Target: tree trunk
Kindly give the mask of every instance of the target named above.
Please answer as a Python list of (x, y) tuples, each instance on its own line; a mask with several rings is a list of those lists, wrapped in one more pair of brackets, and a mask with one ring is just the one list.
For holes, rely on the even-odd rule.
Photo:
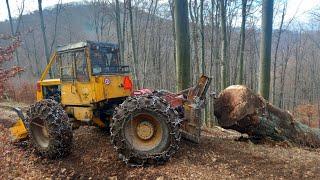
[[(217, 12), (213, 11), (216, 10), (216, 5), (214, 0), (211, 0), (211, 6), (212, 10), (210, 14), (211, 26), (210, 32), (211, 34), (209, 43), (210, 45), (210, 61), (209, 66), (210, 64), (209, 71), (209, 77), (213, 77), (213, 71), (215, 63), (216, 56), (215, 54), (217, 50), (215, 48), (215, 37), (214, 35), (218, 36), (218, 34), (215, 34), (216, 29), (215, 26), (217, 24), (215, 15)], [(214, 123), (213, 111), (212, 113), (211, 109), (213, 109), (213, 98), (209, 98), (208, 103), (206, 114), (207, 114), (206, 121), (206, 126), (211, 128)], [(211, 83), (210, 89), (207, 91), (213, 91), (217, 90), (215, 84), (217, 84), (216, 78), (215, 78), (213, 83)], [(213, 84), (214, 84), (214, 86), (212, 85)]]
[(134, 66), (133, 71), (134, 76), (137, 88), (140, 88), (140, 85), (138, 77), (138, 72), (137, 70), (139, 61), (138, 63), (138, 61), (136, 53), (137, 53), (136, 49), (136, 45), (135, 38), (133, 20), (132, 9), (131, 0), (129, 0), (128, 3), (129, 14), (130, 26), (131, 42), (133, 57), (133, 62)]
[[(319, 101), (317, 106), (318, 120), (318, 127), (320, 130), (320, 105)], [(318, 96), (318, 98), (319, 98), (319, 97)]]
[[(48, 64), (49, 64), (50, 58), (48, 46), (46, 34), (45, 29), (43, 14), (42, 9), (42, 0), (38, 0), (39, 15), (40, 19), (41, 28), (43, 39), (45, 52), (45, 56), (47, 63)], [(52, 73), (50, 68), (49, 75), (49, 77), (52, 78)]]
[(56, 44), (57, 31), (58, 21), (58, 17), (60, 13), (62, 6), (62, 0), (59, 0), (57, 5), (56, 6), (56, 11), (55, 18), (54, 29), (53, 38), (50, 48), (50, 54), (51, 54), (54, 48), (55, 42)]
[(192, 75), (193, 73), (192, 81), (190, 82), (193, 82), (193, 79), (200, 75), (200, 64), (199, 55), (199, 51), (198, 40), (199, 42), (198, 35), (198, 24), (199, 20), (198, 11), (198, 7), (197, 0), (194, 0), (194, 4), (192, 7), (192, 1), (189, 1), (189, 12), (191, 21), (192, 33), (192, 38), (194, 50), (194, 58), (193, 63), (194, 63), (192, 68), (193, 70)]
[(174, 8), (174, 4), (173, 0), (171, 0), (169, 1), (170, 5), (170, 11), (172, 18), (172, 33), (174, 44), (173, 51), (174, 63), (175, 68), (176, 66), (176, 45), (175, 47), (176, 42), (174, 41), (176, 41), (176, 37), (175, 24)]
[(221, 80), (221, 89), (222, 89), (226, 88), (227, 84), (227, 68), (228, 70), (227, 63), (227, 41), (226, 22), (226, 9), (225, 0), (221, 0), (223, 1), (220, 1), (220, 9), (221, 27), (221, 33), (222, 37), (221, 46), (221, 66), (220, 70), (221, 70), (220, 74)]
[(205, 29), (204, 24), (204, 0), (200, 0), (200, 26), (201, 42), (201, 70), (203, 75), (206, 74), (206, 70), (205, 57), (205, 43), (204, 30), (205, 32), (204, 27)]
[(277, 39), (275, 53), (274, 58), (273, 69), (274, 67), (273, 72), (273, 84), (272, 88), (273, 86), (272, 97), (272, 102), (275, 103), (276, 87), (275, 88), (276, 84), (276, 77), (277, 61), (277, 57), (279, 46), (280, 41), (281, 37), (283, 24), (286, 10), (287, 5), (286, 2), (283, 8), (281, 20), (280, 24), (279, 31)]
[(218, 119), (218, 123), (224, 128), (232, 129), (242, 133), (247, 133), (252, 140), (263, 140), (267, 138), (277, 141), (287, 141), (299, 145), (314, 147), (320, 147), (320, 129), (313, 129), (299, 122), (294, 120), (292, 115), (287, 111), (282, 110), (272, 105), (262, 97), (256, 94), (251, 90), (244, 86), (239, 85), (235, 85), (229, 87), (221, 92), (215, 101), (214, 108), (215, 106), (214, 113)]
[(121, 38), (122, 49), (120, 49), (121, 55), (123, 59), (122, 59), (125, 64), (125, 44), (126, 30), (127, 18), (126, 3), (128, 1), (124, 0), (123, 3), (123, 15), (122, 30), (122, 40)]
[[(147, 33), (148, 35), (147, 30), (149, 30), (150, 29), (149, 24), (152, 8), (153, 4), (153, 0), (151, 0), (150, 6), (149, 6), (148, 10), (147, 19), (145, 25), (144, 31), (143, 48), (144, 59), (143, 62), (143, 76), (142, 87), (145, 87), (147, 75), (147, 71), (148, 67), (147, 68), (148, 63), (147, 52), (148, 54), (147, 49)], [(156, 7), (156, 5), (154, 9), (155, 11)], [(153, 28), (153, 27), (154, 26), (150, 27)], [(153, 31), (153, 30), (154, 29), (150, 30)], [(152, 15), (154, 15), (153, 13)]]
[(215, 62), (215, 91), (219, 91), (223, 88), (221, 88), (222, 80), (220, 74), (220, 66), (221, 62), (220, 57), (221, 48), (220, 43), (221, 37), (220, 33), (221, 33), (220, 29), (218, 28), (220, 23), (219, 21), (221, 18), (219, 17), (220, 7), (220, 0), (215, 0), (215, 2), (211, 2), (216, 4), (215, 7), (215, 26), (216, 24), (215, 31), (216, 39), (214, 43), (216, 48), (215, 49), (214, 54)]
[[(157, 51), (158, 53), (157, 58), (158, 56), (157, 63), (157, 67), (155, 67), (157, 70), (157, 75), (156, 77), (160, 77), (159, 81), (156, 81), (156, 78), (153, 80), (156, 82), (158, 82), (158, 86), (156, 86), (156, 88), (160, 88), (163, 87), (163, 82), (161, 66), (162, 62), (161, 61), (162, 58), (161, 57), (162, 52), (161, 39), (162, 39), (161, 36), (161, 32), (164, 31), (160, 28), (158, 30), (158, 35), (157, 42), (158, 40), (157, 45), (158, 43)], [(162, 27), (161, 24), (162, 23), (160, 19), (159, 26), (159, 27)], [(155, 16), (155, 14), (152, 15)]]
[[(6, 1), (7, 9), (8, 13), (10, 26), (11, 34), (13, 36), (15, 36), (16, 33), (14, 31), (13, 22), (10, 9), (9, 1), (7, 0)], [(20, 62), (19, 58), (18, 49), (15, 50), (15, 55), (18, 68), (20, 66)], [(20, 72), (18, 75), (19, 79), (21, 76)], [(21, 15), (19, 18), (20, 21), (21, 17)], [(17, 30), (15, 31), (18, 31), (18, 27)], [(22, 16), (22, 13), (21, 14)]]
[(11, 34), (12, 35), (14, 35), (14, 31), (12, 18), (10, 9), (9, 0), (6, 0), (7, 9), (8, 13), (10, 26)]
[(240, 34), (240, 63), (238, 84), (243, 84), (243, 77), (244, 59), (245, 40), (246, 16), (247, 0), (242, 0), (242, 20)]
[(259, 84), (259, 93), (267, 100), (269, 99), (270, 83), (270, 75), (271, 53), (272, 32), (273, 10), (273, 0), (263, 0), (262, 21), (262, 26), (261, 24), (262, 30), (261, 36), (260, 51), (260, 66), (259, 71), (260, 69)]
[(294, 78), (294, 82), (293, 99), (293, 110), (295, 110), (297, 103), (297, 90), (299, 82), (298, 83), (300, 68), (300, 62), (299, 64), (300, 58), (299, 54), (301, 47), (301, 31), (300, 31), (299, 35), (300, 39), (298, 44), (297, 42), (295, 56), (295, 63)]
[(190, 87), (190, 40), (188, 14), (188, 5), (187, 0), (175, 0), (174, 3), (174, 10), (176, 37), (176, 57), (177, 63), (176, 63), (177, 85), (177, 91), (182, 91), (180, 90), (186, 89)]
[(40, 68), (41, 70), (41, 62), (39, 62), (39, 58), (37, 49), (36, 44), (35, 32), (33, 30), (32, 32), (33, 47), (33, 51), (35, 63), (37, 68), (36, 69), (37, 77), (40, 77), (41, 75)]
[[(28, 61), (29, 65), (29, 70), (33, 77), (37, 77), (36, 74), (38, 70), (36, 66), (34, 66), (35, 63), (33, 58), (31, 57), (31, 53), (32, 53), (30, 49), (30, 42), (27, 40), (30, 38), (24, 37), (24, 41), (23, 39), (24, 45), (23, 43), (25, 51)], [(22, 29), (26, 29), (25, 24), (23, 20), (21, 20)]]
[[(122, 37), (121, 23), (120, 14), (120, 7), (119, 0), (115, 0), (115, 9), (116, 21), (117, 37), (118, 42), (120, 49), (120, 53), (123, 48)], [(120, 61), (123, 65), (124, 59), (124, 58), (121, 52), (120, 55)]]
[(284, 90), (286, 77), (286, 72), (289, 59), (290, 55), (289, 54), (289, 45), (287, 48), (286, 56), (285, 54), (284, 60), (284, 64), (282, 64), (282, 67), (280, 81), (280, 91), (278, 107), (283, 108), (284, 108), (284, 92), (285, 94)]

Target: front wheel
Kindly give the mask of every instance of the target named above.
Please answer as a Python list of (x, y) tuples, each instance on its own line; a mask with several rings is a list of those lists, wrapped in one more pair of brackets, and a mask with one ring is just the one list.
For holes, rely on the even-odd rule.
[(73, 135), (72, 131), (72, 127), (70, 123), (67, 115), (61, 106), (55, 101), (50, 99), (46, 99), (38, 102), (31, 106), (27, 112), (26, 125), (28, 129), (31, 142), (32, 145), (41, 156), (52, 158), (56, 158), (63, 157), (69, 154), (71, 149)]
[(155, 164), (162, 164), (167, 161), (178, 149), (178, 144), (180, 140), (180, 132), (179, 130), (180, 120), (176, 111), (170, 107), (168, 103), (159, 97), (150, 95), (146, 96), (142, 96), (130, 97), (119, 106), (116, 110), (113, 117), (113, 122), (111, 125), (111, 140), (119, 154), (119, 156), (126, 164), (133, 166), (139, 166)]

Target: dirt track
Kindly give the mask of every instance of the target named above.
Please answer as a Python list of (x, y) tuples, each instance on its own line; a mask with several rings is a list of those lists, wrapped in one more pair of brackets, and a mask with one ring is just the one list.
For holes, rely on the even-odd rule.
[(66, 158), (58, 160), (50, 160), (38, 158), (28, 146), (28, 142), (16, 144), (10, 143), (8, 128), (10, 124), (8, 120), (0, 119), (0, 179), (11, 179), (19, 177), (23, 179), (63, 178), (100, 179), (106, 178), (115, 179), (191, 179), (233, 179), (246, 178), (271, 179), (275, 178), (296, 179), (306, 178), (311, 179), (319, 179), (320, 173), (320, 150), (313, 150), (303, 149), (296, 147), (286, 147), (279, 144), (274, 144), (270, 143), (262, 145), (255, 145), (250, 142), (242, 142), (233, 140), (240, 136), (222, 130), (218, 128), (213, 129), (202, 138), (201, 144), (197, 145), (186, 142), (182, 142), (180, 151), (165, 165), (156, 167), (138, 168), (130, 168), (125, 165), (119, 160), (110, 142), (109, 137), (100, 130), (94, 127), (82, 127), (74, 132), (74, 142), (72, 154)]

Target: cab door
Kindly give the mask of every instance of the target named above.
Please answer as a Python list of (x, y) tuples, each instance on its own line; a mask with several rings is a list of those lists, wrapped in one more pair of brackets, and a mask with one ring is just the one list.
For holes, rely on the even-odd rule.
[(62, 104), (67, 105), (89, 105), (92, 101), (92, 90), (89, 77), (88, 65), (84, 47), (83, 49), (80, 49), (71, 51), (60, 54), (60, 58), (62, 62), (61, 73), (61, 100)]

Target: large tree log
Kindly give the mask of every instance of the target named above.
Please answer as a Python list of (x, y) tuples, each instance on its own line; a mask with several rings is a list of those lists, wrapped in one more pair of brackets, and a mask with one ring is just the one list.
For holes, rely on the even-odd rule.
[(241, 85), (235, 85), (227, 88), (221, 92), (215, 101), (214, 108), (214, 113), (218, 120), (218, 123), (224, 128), (229, 129), (233, 129), (239, 132), (248, 134), (250, 138), (261, 139), (269, 138), (278, 141), (288, 141), (295, 144), (312, 147), (320, 148), (320, 129), (311, 128), (299, 122), (294, 120), (290, 112), (279, 109), (271, 104), (262, 97), (254, 93), (253, 91), (246, 87)]

